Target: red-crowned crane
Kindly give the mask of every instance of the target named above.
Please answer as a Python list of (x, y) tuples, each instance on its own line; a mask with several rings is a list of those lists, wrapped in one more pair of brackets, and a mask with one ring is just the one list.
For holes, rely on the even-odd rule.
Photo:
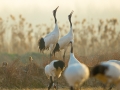
[(63, 71), (65, 67), (65, 63), (61, 60), (54, 60), (49, 63), (51, 64), (46, 65), (45, 68), (45, 73), (48, 78), (49, 80), (50, 78), (50, 84), (49, 82), (48, 90), (50, 90), (50, 89), (53, 85), (55, 89), (56, 88), (57, 90), (58, 86), (58, 81), (57, 84), (57, 88), (54, 84), (54, 79), (55, 77), (59, 78), (61, 75), (61, 74)]
[[(113, 62), (119, 65), (120, 65), (120, 60), (109, 60), (106, 62)], [(112, 90), (113, 86), (113, 84), (111, 84), (109, 90)]]
[(71, 49), (70, 58), (68, 63), (68, 67), (66, 69), (64, 73), (64, 76), (66, 80), (70, 87), (70, 90), (79, 90), (79, 86), (85, 81), (88, 79), (89, 75), (89, 71), (88, 67), (84, 64), (79, 62), (75, 57), (73, 51), (72, 41), (71, 43), (70, 41), (71, 45)]
[(42, 52), (46, 49), (49, 48), (50, 48), (50, 59), (51, 61), (51, 56), (53, 51), (55, 47), (57, 42), (58, 42), (59, 36), (59, 29), (57, 24), (56, 13), (59, 6), (54, 10), (53, 9), (53, 14), (55, 21), (55, 27), (53, 31), (48, 34), (43, 38), (40, 38), (38, 42), (39, 48), (41, 53)]
[[(117, 86), (117, 90), (120, 90), (120, 65), (114, 62), (106, 61), (107, 62), (102, 62), (99, 64), (93, 67), (92, 71), (91, 72), (92, 76), (94, 76), (95, 77), (103, 83), (107, 85), (106, 86), (107, 86), (112, 83), (113, 83)], [(105, 86), (105, 90), (106, 90), (106, 88)]]
[(68, 14), (68, 19), (70, 23), (70, 29), (69, 33), (64, 36), (61, 38), (60, 39), (59, 41), (58, 39), (58, 43), (57, 41), (56, 46), (53, 51), (54, 57), (55, 55), (55, 53), (61, 51), (59, 50), (64, 49), (63, 61), (64, 59), (65, 61), (65, 54), (68, 46), (70, 42), (70, 41), (74, 42), (74, 37), (72, 27), (71, 19), (73, 12), (73, 10), (70, 14), (69, 16)]

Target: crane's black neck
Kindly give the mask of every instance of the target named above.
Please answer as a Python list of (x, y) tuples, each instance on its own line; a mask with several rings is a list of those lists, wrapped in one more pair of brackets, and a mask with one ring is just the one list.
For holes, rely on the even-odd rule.
[(56, 10), (54, 10), (53, 13), (54, 18), (55, 22), (55, 25), (57, 23), (56, 14)]
[(72, 42), (70, 42), (71, 46), (71, 53), (73, 53), (73, 47)]
[(70, 14), (68, 17), (70, 23), (70, 27), (72, 27), (71, 16)]

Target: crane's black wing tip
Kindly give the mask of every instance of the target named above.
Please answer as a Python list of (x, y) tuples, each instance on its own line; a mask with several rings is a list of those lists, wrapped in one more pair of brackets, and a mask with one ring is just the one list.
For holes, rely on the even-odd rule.
[(40, 51), (45, 49), (45, 43), (44, 38), (40, 38), (38, 42), (38, 44)]

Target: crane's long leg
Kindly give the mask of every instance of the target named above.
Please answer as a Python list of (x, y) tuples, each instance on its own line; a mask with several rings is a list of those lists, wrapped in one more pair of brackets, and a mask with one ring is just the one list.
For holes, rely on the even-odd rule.
[(110, 86), (108, 90), (112, 90), (112, 89), (114, 85), (113, 84), (111, 85)]
[(50, 54), (50, 63), (52, 60), (52, 49), (51, 47)]
[(63, 58), (64, 63), (65, 61), (65, 54), (67, 49), (65, 49), (64, 51)]
[(48, 90), (50, 90), (51, 86), (52, 88), (53, 83), (52, 76), (50, 76), (50, 82), (48, 88)]
[(67, 47), (64, 49), (63, 60), (65, 63), (65, 54), (70, 43), (69, 43)]
[(54, 83), (54, 89), (57, 90), (58, 90), (58, 81), (56, 86)]
[(52, 55), (50, 51), (50, 62), (52, 61), (52, 57), (51, 59)]
[(74, 89), (71, 85), (70, 90), (74, 90)]
[(55, 90), (57, 89), (55, 88), (57, 88), (55, 84), (53, 85)]
[(53, 51), (56, 45), (55, 43), (54, 45), (51, 45), (50, 49), (51, 47), (50, 56), (50, 61), (52, 61), (52, 58), (51, 58), (53, 54)]
[(58, 90), (58, 77), (57, 80), (57, 86), (56, 90)]
[(111, 85), (108, 83), (106, 83), (104, 89), (105, 90), (110, 90), (107, 88)]
[(107, 90), (112, 90), (112, 87), (111, 87)]

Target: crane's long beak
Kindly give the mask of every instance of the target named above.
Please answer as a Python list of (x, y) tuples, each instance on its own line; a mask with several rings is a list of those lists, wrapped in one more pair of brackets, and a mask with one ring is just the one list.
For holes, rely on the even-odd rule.
[(68, 16), (68, 17), (71, 23), (71, 18), (74, 11), (72, 9), (72, 11)]
[(71, 11), (70, 16), (72, 15), (74, 11), (72, 9), (72, 13)]
[(56, 11), (59, 7), (59, 6), (55, 9)]

